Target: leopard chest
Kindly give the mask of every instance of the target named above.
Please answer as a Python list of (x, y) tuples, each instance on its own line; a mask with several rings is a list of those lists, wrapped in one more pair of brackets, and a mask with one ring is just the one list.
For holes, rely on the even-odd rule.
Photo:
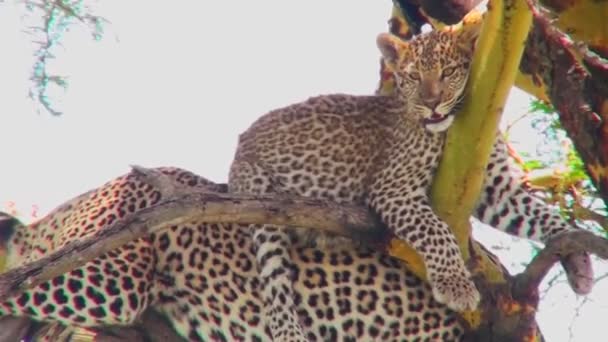
[(440, 160), (446, 135), (442, 133), (437, 134), (424, 130), (410, 130), (396, 133), (393, 141), (387, 152), (382, 165), (374, 175), (372, 185), (370, 189), (371, 197), (378, 197), (395, 198), (404, 193), (427, 196), (434, 175)]

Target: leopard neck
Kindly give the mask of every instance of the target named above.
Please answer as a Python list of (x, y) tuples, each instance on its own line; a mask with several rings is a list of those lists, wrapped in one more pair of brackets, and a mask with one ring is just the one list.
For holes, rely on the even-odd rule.
[(388, 154), (394, 158), (404, 156), (407, 158), (415, 158), (420, 152), (425, 151), (437, 153), (443, 149), (443, 145), (445, 141), (446, 132), (432, 132), (425, 128), (419, 119), (414, 119), (411, 115), (401, 114), (395, 124), (390, 141)]

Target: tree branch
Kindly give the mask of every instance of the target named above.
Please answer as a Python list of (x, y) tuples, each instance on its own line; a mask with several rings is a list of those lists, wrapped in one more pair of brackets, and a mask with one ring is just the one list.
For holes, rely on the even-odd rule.
[[(606, 85), (606, 66), (601, 65), (605, 62), (591, 55), (582, 53), (578, 50), (579, 43), (574, 43), (562, 35), (547, 18), (535, 13), (535, 25), (528, 38), (525, 52), (520, 65), (521, 73), (532, 80), (533, 87), (527, 89), (535, 89), (545, 94), (559, 114), (561, 123), (573, 142), (576, 149), (584, 163), (591, 180), (603, 199), (608, 204), (608, 135), (603, 124), (608, 117), (608, 109), (604, 104), (608, 96), (608, 89)], [(586, 19), (581, 18), (579, 22), (572, 22), (574, 17), (571, 17), (568, 26), (586, 27), (593, 31), (592, 25), (583, 25)]]
[(547, 36), (562, 43), (562, 46), (575, 56), (576, 56), (577, 60), (586, 62), (587, 64), (604, 72), (608, 72), (608, 60), (597, 54), (589, 49), (588, 45), (580, 41), (574, 41), (565, 33), (556, 26), (551, 24), (550, 12), (542, 7), (534, 0), (526, 0), (534, 17), (536, 25), (540, 25), (545, 28)]
[(225, 223), (260, 224), (267, 223), (271, 224), (319, 229), (329, 233), (350, 237), (381, 248), (385, 245), (389, 238), (388, 233), (366, 209), (351, 205), (339, 205), (330, 202), (303, 198), (280, 198), (268, 196), (245, 196), (216, 192), (187, 190), (176, 184), (169, 184), (161, 173), (135, 166), (135, 173), (154, 186), (160, 191), (164, 200), (155, 205), (141, 210), (132, 216), (124, 218), (84, 239), (72, 241), (61, 248), (38, 260), (10, 270), (0, 276), (0, 303), (10, 297), (80, 266), (91, 260), (128, 242), (176, 225), (197, 220), (202, 222)]
[(463, 19), (463, 17), (481, 3), (481, 0), (417, 0), (425, 13), (447, 25), (452, 25), (457, 23)]
[(560, 234), (549, 240), (546, 245), (533, 259), (528, 265), (524, 271), (516, 276), (513, 287), (513, 293), (514, 297), (527, 297), (536, 292), (541, 282), (552, 267), (556, 262), (560, 261), (560, 256), (567, 255), (578, 252), (588, 252), (594, 254), (602, 259), (608, 259), (608, 240), (583, 229)]

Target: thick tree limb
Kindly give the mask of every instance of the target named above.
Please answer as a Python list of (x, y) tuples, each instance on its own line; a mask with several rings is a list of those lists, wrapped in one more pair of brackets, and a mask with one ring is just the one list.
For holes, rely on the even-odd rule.
[[(507, 97), (513, 85), (524, 48), (522, 44), (528, 34), (532, 21), (532, 16), (524, 1), (514, 0), (508, 1), (493, 1), (484, 18), (471, 69), (471, 73), (465, 94), (464, 105), (448, 131), (443, 155), (433, 182), (432, 199), (433, 208), (442, 219), (449, 225), (461, 244), (468, 242), (470, 232), (469, 218), (476, 204), (482, 185), (488, 159), (496, 139), (496, 133)], [(481, 20), (473, 21), (468, 25), (480, 25)]]
[[(524, 48), (523, 44), (532, 24), (532, 16), (523, 0), (495, 0), (490, 2), (483, 19), (468, 25), (482, 25), (477, 44), (465, 95), (464, 105), (448, 131), (442, 158), (433, 182), (431, 196), (433, 209), (442, 220), (448, 224), (458, 241), (465, 258), (474, 256), (471, 271), (480, 281), (488, 284), (487, 289), (493, 291), (495, 287), (502, 288), (508, 283), (508, 278), (499, 266), (492, 263), (487, 254), (474, 244), (470, 244), (471, 234), (470, 216), (477, 202), (482, 186), (487, 162), (496, 138), (496, 133), (507, 97), (514, 83)], [(495, 312), (497, 320), (488, 320), (487, 316), (500, 302), (495, 303), (487, 297), (494, 298), (488, 291), (480, 293), (485, 299), (480, 308), (469, 314), (473, 327), (487, 326), (491, 336), (503, 331), (505, 338), (514, 337), (513, 321), (501, 318), (502, 311)], [(533, 319), (526, 324), (534, 326), (525, 329), (531, 341), (539, 340), (540, 333), (535, 329), (536, 325)], [(487, 319), (477, 319), (483, 315)], [(505, 296), (498, 296), (499, 300)]]
[[(146, 179), (158, 186), (166, 199), (155, 205), (140, 211), (135, 215), (119, 220), (90, 237), (80, 240), (73, 241), (43, 258), (0, 275), (0, 302), (20, 292), (80, 266), (91, 260), (128, 242), (166, 228), (195, 220), (217, 223), (243, 223), (260, 224), (267, 223), (324, 230), (329, 233), (346, 236), (364, 241), (368, 244), (383, 245), (388, 238), (386, 230), (381, 227), (365, 208), (349, 205), (339, 205), (330, 202), (303, 198), (274, 198), (270, 196), (240, 196), (226, 193), (185, 191), (167, 183), (162, 177), (156, 177), (148, 173)], [(142, 174), (142, 168), (136, 168), (136, 172)]]

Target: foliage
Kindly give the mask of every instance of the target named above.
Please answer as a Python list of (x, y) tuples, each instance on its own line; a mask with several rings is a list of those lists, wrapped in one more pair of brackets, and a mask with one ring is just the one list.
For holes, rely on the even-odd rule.
[(532, 128), (543, 137), (543, 141), (537, 148), (535, 153), (521, 153), (514, 157), (524, 171), (533, 190), (549, 204), (556, 205), (559, 209), (561, 214), (570, 222), (594, 231), (604, 233), (608, 226), (605, 218), (606, 212), (601, 202), (600, 195), (588, 175), (584, 163), (575, 149), (559, 119), (559, 115), (551, 105), (539, 100), (533, 100), (530, 105), (530, 109), (527, 115), (531, 116)]
[(68, 29), (75, 24), (80, 23), (87, 27), (90, 31), (94, 40), (99, 40), (103, 37), (105, 18), (94, 15), (84, 0), (55, 0), (51, 1), (41, 0), (24, 0), (26, 14), (39, 22), (33, 26), (28, 28), (27, 32), (32, 35), (34, 41), (38, 46), (34, 54), (35, 58), (30, 79), (32, 83), (29, 94), (30, 98), (38, 103), (44, 110), (53, 115), (62, 115), (61, 111), (57, 109), (49, 93), (52, 88), (57, 87), (65, 90), (68, 85), (67, 75), (58, 75), (52, 72), (49, 67), (50, 60), (54, 59), (57, 48), (61, 46), (62, 41)]

